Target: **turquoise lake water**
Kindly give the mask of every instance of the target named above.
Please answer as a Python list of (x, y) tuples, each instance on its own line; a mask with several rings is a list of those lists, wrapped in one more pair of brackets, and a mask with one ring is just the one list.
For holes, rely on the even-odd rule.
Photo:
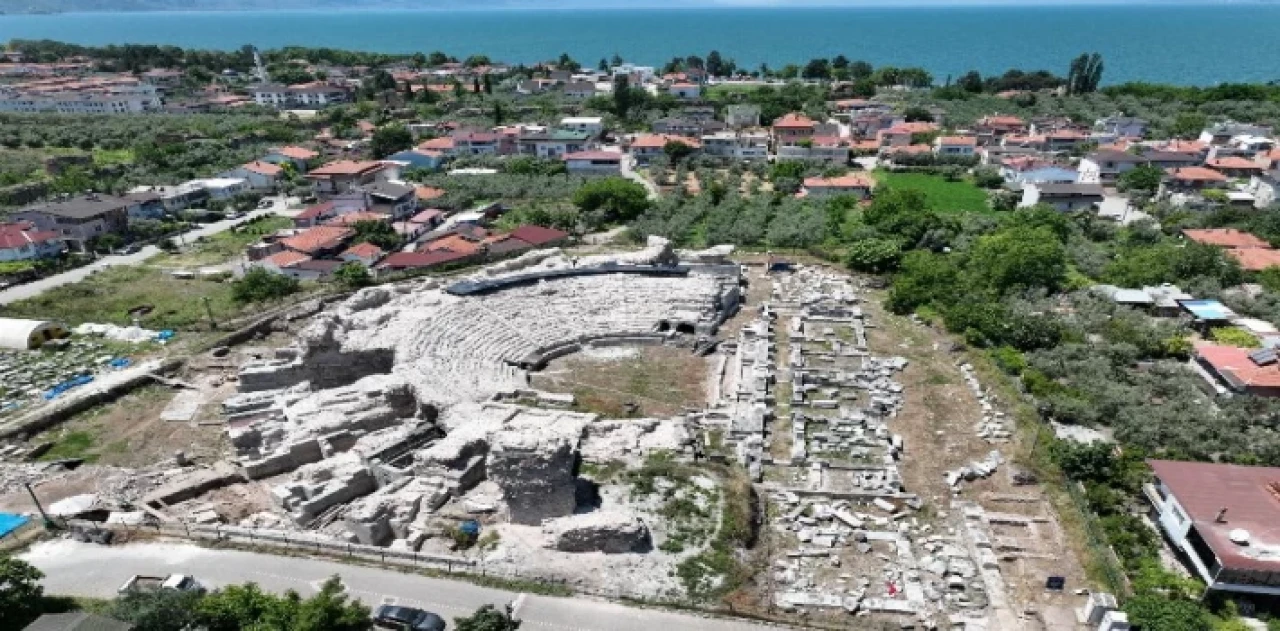
[(343, 12), (131, 13), (0, 16), (0, 40), (49, 38), (85, 44), (162, 43), (190, 47), (231, 49), (250, 43), (264, 49), (291, 44), (389, 52), (442, 51), (461, 57), (477, 52), (510, 62), (532, 62), (553, 58), (566, 51), (587, 66), (616, 52), (632, 62), (658, 65), (676, 55), (705, 54), (713, 49), (751, 69), (763, 62), (774, 66), (841, 54), (878, 65), (923, 66), (941, 80), (974, 68), (986, 74), (1011, 68), (1048, 69), (1064, 75), (1070, 59), (1083, 51), (1097, 51), (1105, 55), (1105, 83), (1138, 80), (1201, 85), (1229, 81), (1265, 82), (1280, 79), (1280, 5), (1132, 6), (837, 8), (731, 8), (658, 10), (357, 11)]

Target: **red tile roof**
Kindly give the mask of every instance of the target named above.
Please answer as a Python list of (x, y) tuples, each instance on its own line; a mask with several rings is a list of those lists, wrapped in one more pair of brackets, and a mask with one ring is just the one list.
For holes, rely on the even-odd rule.
[(408, 220), (411, 223), (429, 223), (442, 216), (445, 213), (439, 209), (426, 209), (416, 214)]
[(427, 268), (454, 262), (459, 262), (467, 259), (472, 255), (446, 251), (433, 251), (429, 252), (399, 252), (391, 254), (376, 265), (376, 269), (406, 269)]
[(871, 188), (873, 183), (869, 178), (854, 174), (850, 174), (844, 176), (833, 178), (829, 178), (811, 177), (804, 180), (804, 188)]
[(243, 165), (242, 169), (265, 176), (277, 176), (282, 172), (282, 168), (274, 164), (258, 161), (254, 161)]
[(320, 155), (316, 152), (305, 148), (294, 146), (286, 146), (274, 150), (274, 153), (298, 160), (307, 160), (314, 159)]
[(940, 146), (945, 146), (949, 145), (954, 146), (976, 146), (977, 142), (977, 139), (973, 137), (963, 136), (943, 136), (937, 138), (937, 141)]
[(1260, 171), (1265, 170), (1264, 166), (1251, 160), (1235, 156), (1227, 156), (1225, 157), (1212, 159), (1206, 161), (1206, 165), (1211, 168), (1218, 169), (1241, 170), (1255, 170)]
[(815, 125), (814, 121), (803, 114), (792, 112), (774, 121), (773, 126), (775, 128), (808, 129), (812, 129)]
[(1202, 167), (1181, 167), (1169, 169), (1166, 171), (1171, 178), (1175, 180), (1187, 182), (1224, 182), (1228, 179), (1224, 175), (1214, 170)]
[(1271, 267), (1280, 267), (1280, 251), (1269, 249), (1253, 248), (1245, 249), (1227, 249), (1226, 253), (1236, 259), (1243, 269), (1250, 271), (1259, 271)]
[(312, 206), (295, 215), (294, 220), (312, 220), (326, 216), (332, 212), (335, 206), (335, 202), (329, 201)]
[(535, 246), (539, 246), (559, 241), (569, 237), (568, 233), (555, 229), (532, 225), (521, 225), (511, 232), (511, 236)]
[(290, 250), (286, 250), (273, 254), (261, 260), (265, 263), (269, 263), (278, 269), (283, 269), (291, 267), (305, 261), (311, 260), (311, 257), (306, 254)]
[(433, 251), (448, 251), (468, 255), (476, 254), (479, 250), (480, 246), (474, 242), (458, 234), (453, 234), (428, 242), (422, 246), (422, 251), (432, 252)]
[(692, 148), (697, 149), (701, 146), (699, 141), (675, 135), (661, 134), (649, 134), (636, 137), (631, 144), (631, 148), (661, 149), (665, 147), (668, 142), (679, 142), (687, 145)]
[(427, 140), (417, 145), (417, 148), (423, 150), (434, 150), (445, 151), (454, 149), (455, 145), (453, 138), (447, 137), (441, 137)]
[(332, 226), (344, 226), (349, 227), (359, 222), (364, 221), (387, 222), (391, 219), (386, 215), (378, 213), (366, 211), (361, 211), (343, 214), (326, 222), (325, 225)]
[(0, 249), (17, 249), (29, 245), (42, 243), (59, 239), (59, 234), (53, 231), (37, 231), (29, 230), (31, 224), (27, 222), (13, 223), (0, 224)]
[(281, 243), (288, 249), (309, 254), (328, 249), (334, 249), (356, 234), (349, 228), (330, 226), (317, 226), (309, 229), (297, 235), (282, 240)]
[[(1162, 484), (1168, 488), (1196, 529), (1226, 569), (1280, 572), (1280, 561), (1274, 557), (1260, 557), (1259, 549), (1280, 546), (1280, 486), (1280, 468), (1222, 464), (1149, 460), (1149, 464)], [(1246, 530), (1250, 537), (1250, 545), (1242, 546), (1231, 541), (1230, 534), (1234, 530)], [(1280, 386), (1280, 369), (1273, 365), (1269, 367), (1276, 375)], [(1217, 517), (1223, 509), (1227, 509), (1220, 523)]]
[(1250, 233), (1231, 228), (1221, 229), (1183, 229), (1182, 234), (1186, 238), (1199, 243), (1227, 248), (1255, 248), (1270, 249), (1270, 243)]
[(385, 165), (377, 161), (360, 161), (342, 160), (326, 164), (308, 173), (306, 177), (322, 177), (359, 175), (383, 169)]
[(371, 243), (366, 242), (357, 244), (349, 248), (341, 254), (341, 257), (353, 256), (364, 259), (376, 259), (382, 256), (384, 252), (381, 248)]

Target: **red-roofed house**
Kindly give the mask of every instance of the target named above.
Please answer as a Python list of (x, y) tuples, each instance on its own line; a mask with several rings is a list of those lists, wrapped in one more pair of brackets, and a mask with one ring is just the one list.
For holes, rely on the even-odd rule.
[(355, 235), (354, 230), (345, 227), (331, 226), (317, 226), (306, 230), (294, 236), (282, 239), (281, 243), (286, 249), (305, 254), (314, 258), (320, 258), (336, 255)]
[(631, 143), (628, 150), (635, 159), (637, 163), (642, 165), (647, 164), (655, 157), (664, 156), (667, 143), (676, 142), (684, 144), (693, 149), (696, 154), (701, 148), (700, 141), (677, 135), (659, 134), (646, 134), (637, 136)]
[[(1156, 478), (1143, 489), (1153, 507), (1154, 519), (1167, 537), (1189, 563), (1192, 570), (1211, 590), (1245, 595), (1280, 596), (1280, 505), (1280, 468), (1223, 464), (1148, 460)], [(1280, 385), (1280, 372), (1273, 363), (1270, 367)]]
[(1229, 249), (1225, 252), (1238, 261), (1242, 269), (1249, 271), (1259, 271), (1272, 267), (1280, 267), (1280, 250), (1257, 248), (1248, 248), (1246, 249)]
[(622, 154), (616, 152), (594, 151), (584, 151), (565, 154), (563, 159), (570, 174), (579, 175), (620, 175)]
[(357, 223), (364, 221), (370, 221), (382, 223), (389, 223), (391, 219), (390, 215), (368, 211), (358, 211), (349, 213), (341, 214), (327, 221), (323, 222), (323, 225), (345, 227), (352, 227)]
[(38, 231), (31, 222), (0, 223), (0, 261), (20, 261), (58, 257), (66, 247), (56, 231)]
[(993, 115), (982, 118), (978, 121), (975, 127), (980, 138), (986, 143), (990, 143), (1011, 134), (1026, 134), (1028, 127), (1026, 121), (1016, 116), (998, 115)]
[(252, 161), (219, 176), (226, 178), (237, 178), (246, 180), (251, 188), (258, 191), (271, 191), (276, 189), (282, 177), (283, 169), (278, 165), (264, 161)]
[(398, 170), (392, 164), (376, 161), (360, 161), (343, 160), (329, 163), (313, 170), (305, 176), (312, 181), (314, 189), (317, 195), (329, 196), (348, 191), (356, 187), (380, 180), (394, 179), (398, 174)]
[(1209, 159), (1205, 162), (1206, 166), (1229, 177), (1247, 178), (1267, 170), (1263, 164), (1238, 156), (1227, 156)]
[(345, 262), (358, 262), (367, 268), (371, 267), (379, 261), (385, 254), (383, 250), (374, 244), (365, 242), (352, 246), (339, 255), (339, 259)]
[(816, 131), (816, 125), (814, 121), (803, 114), (792, 112), (774, 121), (772, 129), (776, 146), (790, 146), (813, 137)]
[(555, 229), (532, 225), (521, 225), (511, 232), (511, 236), (527, 243), (536, 248), (550, 247), (564, 242), (570, 237), (568, 233)]
[(975, 155), (975, 151), (977, 146), (977, 138), (969, 136), (940, 136), (935, 139), (933, 151), (936, 155), (943, 156), (971, 157)]
[(299, 174), (305, 174), (313, 161), (319, 158), (320, 153), (305, 148), (294, 146), (287, 146), (274, 149), (268, 152), (260, 161), (278, 165), (288, 162), (294, 164)]
[(470, 262), (475, 256), (444, 250), (440, 251), (420, 252), (401, 252), (393, 253), (375, 265), (375, 270), (380, 274), (421, 269), (427, 269), (449, 265), (457, 265)]
[(417, 199), (419, 203), (424, 203), (436, 200), (444, 196), (447, 192), (443, 189), (424, 186), (417, 186), (414, 190)]
[(1167, 169), (1164, 186), (1167, 190), (1184, 192), (1189, 191), (1197, 191), (1212, 188), (1225, 188), (1227, 183), (1227, 177), (1215, 170), (1202, 167), (1191, 166)]
[(840, 177), (832, 178), (806, 178), (803, 183), (803, 192), (806, 196), (815, 197), (827, 197), (841, 195), (852, 195), (862, 199), (870, 196), (873, 183), (869, 178), (855, 174), (851, 174)]
[(256, 261), (256, 265), (278, 274), (291, 275), (287, 272), (292, 268), (306, 261), (312, 260), (311, 257), (303, 253), (290, 250), (284, 250), (268, 256)]
[(438, 138), (430, 139), (418, 144), (417, 149), (424, 151), (438, 151), (451, 155), (455, 148), (455, 140), (451, 137), (440, 137)]
[(1269, 243), (1251, 233), (1231, 228), (1221, 229), (1182, 229), (1182, 236), (1198, 243), (1226, 248), (1258, 248), (1267, 249), (1271, 247)]

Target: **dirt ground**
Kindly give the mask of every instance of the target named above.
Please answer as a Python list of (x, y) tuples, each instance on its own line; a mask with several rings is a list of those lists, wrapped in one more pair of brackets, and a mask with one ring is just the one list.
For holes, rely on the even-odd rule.
[(533, 375), (532, 386), (548, 392), (572, 393), (577, 399), (577, 409), (610, 417), (666, 417), (681, 413), (687, 409), (702, 409), (706, 403), (706, 383), (710, 370), (710, 359), (697, 357), (687, 348), (660, 346), (592, 348), (552, 362), (542, 371)]
[(52, 440), (56, 445), (40, 459), (83, 458), (92, 463), (124, 467), (144, 467), (172, 457), (178, 451), (184, 451), (188, 458), (198, 462), (212, 462), (227, 451), (221, 426), (194, 426), (188, 423), (162, 421), (159, 415), (175, 395), (175, 391), (165, 386), (153, 385), (140, 388), (109, 404), (91, 409), (47, 431), (33, 437), (27, 442), (34, 444)]
[[(996, 448), (1010, 460), (1019, 450), (1015, 444), (991, 445), (977, 436), (973, 425), (982, 417), (978, 401), (963, 380), (958, 365), (964, 354), (950, 351), (952, 340), (942, 332), (883, 310), (883, 292), (870, 292), (862, 305), (869, 319), (868, 338), (871, 351), (878, 355), (901, 355), (911, 362), (899, 377), (905, 388), (906, 403), (894, 423), (894, 431), (904, 436), (906, 451), (901, 466), (905, 486), (942, 511), (951, 511), (952, 494), (944, 479), (944, 473), (972, 460), (979, 460)], [(962, 484), (956, 499), (975, 500), (990, 514), (1010, 514), (1038, 518), (1028, 526), (998, 526), (993, 534), (996, 545), (1007, 544), (1006, 552), (1000, 555), (1001, 567), (1014, 611), (1036, 610), (1047, 612), (1080, 603), (1072, 593), (1076, 588), (1089, 587), (1079, 553), (1073, 549), (1041, 486), (1015, 486), (1009, 474), (1014, 465), (1005, 464), (994, 476)], [(1065, 576), (1067, 590), (1058, 594), (1043, 589), (1047, 576)]]

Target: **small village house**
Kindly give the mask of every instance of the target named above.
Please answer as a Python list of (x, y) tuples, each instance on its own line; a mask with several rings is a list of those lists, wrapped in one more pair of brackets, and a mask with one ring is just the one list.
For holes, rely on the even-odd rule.
[(1023, 196), (1019, 206), (1026, 207), (1046, 205), (1063, 212), (1095, 209), (1104, 199), (1103, 188), (1097, 184), (1075, 183), (1028, 183), (1023, 188)]
[(849, 195), (862, 199), (869, 197), (874, 183), (867, 177), (856, 174), (850, 174), (845, 176), (830, 178), (813, 177), (804, 179), (801, 194), (808, 197), (821, 198), (845, 195)]
[(51, 230), (39, 230), (30, 222), (23, 221), (14, 223), (0, 223), (0, 262), (23, 261), (56, 258), (63, 253), (65, 246), (59, 233)]
[(585, 133), (592, 138), (600, 136), (604, 130), (604, 125), (603, 118), (599, 117), (566, 117), (561, 120), (559, 128), (564, 130), (576, 132)]
[(567, 154), (563, 156), (567, 171), (572, 175), (620, 175), (622, 154), (614, 152), (598, 151), (585, 151)]
[(29, 223), (36, 231), (56, 233), (61, 240), (82, 251), (86, 250), (89, 241), (108, 234), (122, 234), (127, 230), (129, 202), (121, 198), (97, 194), (91, 194), (63, 200), (40, 203), (24, 207), (12, 214), (11, 221)]
[(328, 197), (379, 180), (393, 179), (398, 173), (389, 164), (378, 161), (358, 161), (342, 160), (324, 165), (311, 171), (305, 176), (312, 182), (314, 191), (318, 195)]
[(293, 164), (298, 174), (306, 174), (312, 163), (321, 156), (318, 152), (301, 147), (293, 146), (286, 146), (270, 150), (260, 161), (278, 165), (288, 162)]
[(701, 97), (701, 86), (695, 83), (683, 82), (678, 82), (671, 85), (667, 88), (668, 94), (679, 99), (693, 100)]
[(934, 150), (935, 155), (949, 157), (970, 157), (974, 156), (977, 145), (977, 138), (969, 136), (940, 136), (935, 139), (933, 152)]
[(666, 156), (665, 148), (668, 143), (677, 143), (684, 144), (696, 153), (701, 150), (701, 143), (697, 140), (675, 135), (649, 134), (636, 136), (627, 147), (628, 152), (639, 165), (648, 165), (654, 158)]
[(221, 177), (233, 179), (242, 179), (246, 181), (251, 189), (259, 191), (271, 191), (276, 190), (282, 179), (283, 169), (278, 165), (263, 161), (254, 161), (224, 173)]

